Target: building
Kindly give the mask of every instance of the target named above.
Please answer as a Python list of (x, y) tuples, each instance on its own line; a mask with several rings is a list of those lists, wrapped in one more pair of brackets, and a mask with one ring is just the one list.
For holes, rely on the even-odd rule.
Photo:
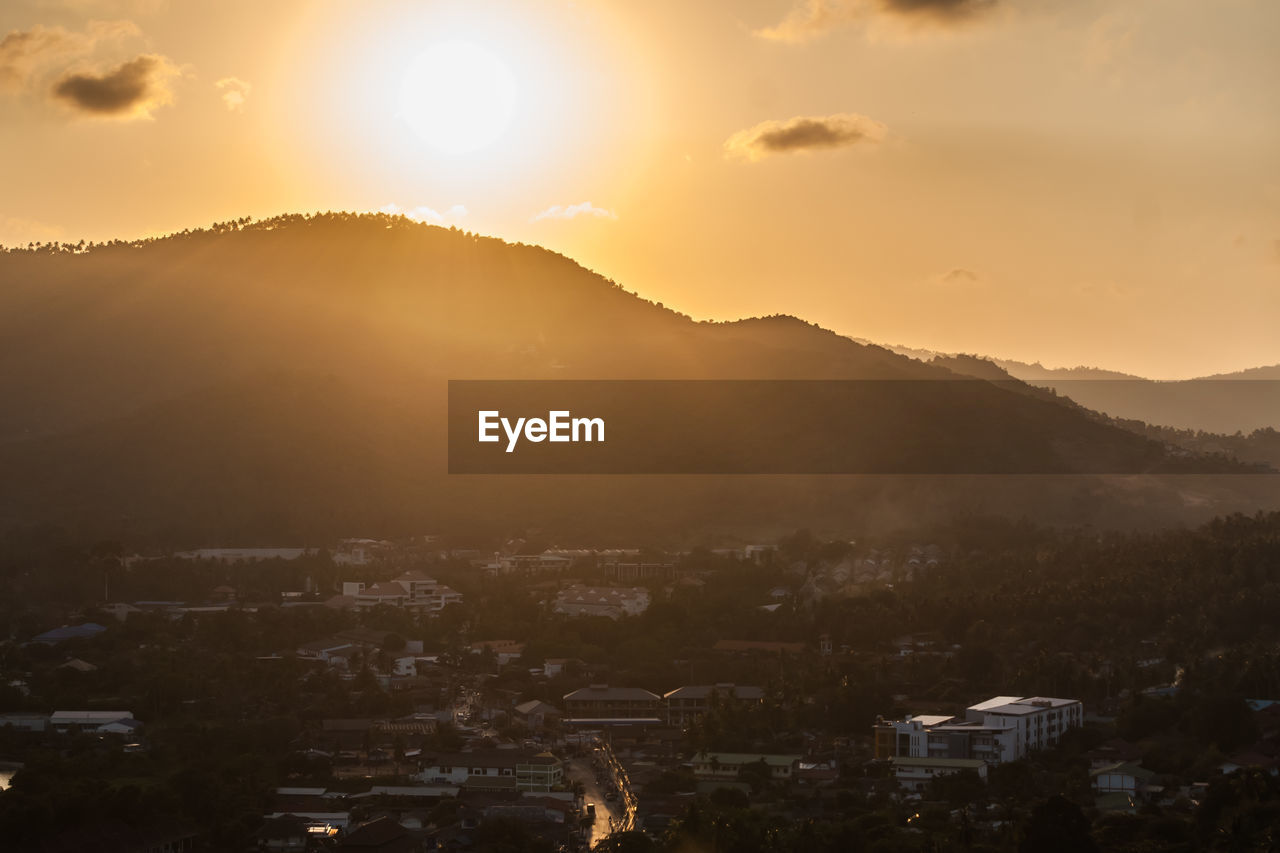
[(71, 640), (92, 639), (108, 629), (96, 623), (83, 623), (75, 626), (63, 626), (43, 633), (32, 638), (31, 642), (52, 645)]
[(396, 607), (430, 615), (438, 613), (448, 605), (462, 602), (462, 594), (421, 572), (415, 570), (406, 572), (391, 580), (368, 585), (363, 582), (343, 582), (341, 598), (350, 599), (350, 604), (361, 611), (381, 606)]
[(735, 685), (731, 683), (721, 683), (714, 685), (684, 686), (666, 693), (664, 697), (669, 725), (686, 726), (705, 715), (709, 710), (722, 704), (759, 704), (763, 702), (765, 692), (760, 687)]
[(10, 712), (0, 714), (0, 728), (8, 726), (21, 731), (42, 732), (46, 730), (50, 719), (48, 715), (29, 712)]
[(603, 684), (594, 684), (567, 694), (563, 697), (566, 711), (566, 722), (573, 724), (598, 724), (649, 722), (657, 724), (663, 720), (662, 698), (642, 688), (632, 687), (613, 687)]
[(753, 654), (774, 655), (797, 654), (805, 653), (805, 643), (791, 642), (757, 641), (721, 639), (714, 645), (713, 650), (719, 652), (748, 655)]
[(799, 765), (801, 756), (796, 755), (746, 753), (710, 753), (705, 752), (695, 755), (692, 761), (694, 776), (699, 779), (712, 780), (733, 780), (738, 778), (740, 772), (745, 765), (763, 762), (769, 767), (771, 778), (778, 781), (787, 781), (793, 778)]
[(924, 791), (934, 778), (964, 771), (973, 771), (985, 782), (987, 775), (987, 763), (980, 759), (936, 758), (902, 757), (892, 758), (895, 777), (901, 787), (913, 791)]
[(594, 587), (574, 585), (559, 592), (553, 609), (557, 613), (569, 616), (603, 616), (616, 620), (624, 616), (633, 616), (644, 612), (649, 607), (650, 599), (648, 590), (641, 587)]
[(926, 758), (978, 759), (990, 764), (1019, 760), (1031, 752), (1055, 745), (1065, 731), (1083, 725), (1083, 706), (1079, 700), (1035, 697), (998, 696), (968, 708), (963, 717), (943, 715), (920, 715), (897, 721), (878, 720), (874, 728), (876, 759), (886, 759), (903, 757)]
[(48, 726), (54, 730), (60, 732), (98, 730), (104, 726), (124, 720), (133, 720), (132, 712), (121, 710), (95, 711), (55, 711), (49, 718)]
[(1121, 762), (1111, 765), (1093, 769), (1090, 773), (1093, 786), (1097, 794), (1101, 795), (1105, 794), (1122, 793), (1132, 796), (1143, 793), (1155, 775), (1153, 771), (1143, 768), (1138, 763)]
[(248, 548), (208, 548), (177, 552), (173, 556), (178, 559), (195, 560), (215, 560), (231, 563), (255, 562), (274, 559), (289, 561), (317, 553), (317, 549), (300, 547), (252, 547)]
[(482, 654), (487, 650), (493, 653), (499, 665), (507, 665), (518, 659), (523, 655), (525, 644), (514, 640), (485, 640), (472, 643), (469, 650), (471, 654)]
[(512, 749), (489, 749), (466, 752), (437, 754), (424, 759), (421, 770), (416, 778), (425, 783), (446, 784), (480, 790), (512, 790), (545, 793), (563, 785), (563, 763), (549, 752), (532, 754)]
[(534, 699), (514, 706), (513, 713), (516, 719), (522, 721), (531, 728), (542, 728), (552, 722), (557, 721), (562, 717), (560, 710), (554, 706), (540, 700)]

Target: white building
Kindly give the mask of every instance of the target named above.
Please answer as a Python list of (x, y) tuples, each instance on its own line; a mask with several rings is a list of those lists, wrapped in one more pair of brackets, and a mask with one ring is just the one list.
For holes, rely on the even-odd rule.
[(1021, 759), (1031, 752), (1055, 745), (1066, 730), (1083, 725), (1083, 706), (1079, 700), (1038, 697), (999, 696), (969, 707), (963, 717), (943, 715), (920, 715), (897, 721), (879, 720), (875, 726), (875, 756), (880, 759), (903, 757), (919, 758), (978, 759), (990, 764)]
[(450, 604), (461, 603), (463, 596), (458, 592), (419, 571), (408, 571), (391, 580), (368, 585), (363, 582), (343, 582), (342, 596), (350, 598), (357, 609), (370, 609), (382, 605), (397, 607), (430, 614), (439, 612)]

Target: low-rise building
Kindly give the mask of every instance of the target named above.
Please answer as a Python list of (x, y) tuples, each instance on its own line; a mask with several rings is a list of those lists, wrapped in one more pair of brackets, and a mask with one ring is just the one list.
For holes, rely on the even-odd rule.
[(694, 685), (681, 687), (664, 694), (668, 723), (677, 726), (686, 726), (699, 719), (713, 708), (728, 704), (759, 704), (763, 702), (764, 692), (762, 688), (756, 686), (736, 685), (727, 682), (714, 685)]
[(938, 758), (900, 756), (892, 759), (895, 777), (901, 787), (913, 791), (923, 791), (934, 778), (964, 771), (973, 771), (985, 782), (987, 775), (987, 763), (980, 759)]
[(533, 754), (512, 749), (490, 749), (465, 752), (437, 754), (424, 759), (421, 770), (416, 778), (425, 783), (446, 784), (481, 790), (495, 790), (506, 789), (543, 793), (549, 792), (563, 785), (563, 763), (549, 752)]
[(98, 730), (103, 726), (125, 720), (134, 720), (131, 712), (123, 710), (108, 710), (102, 711), (84, 710), (82, 711), (55, 711), (49, 718), (49, 728), (59, 732), (94, 730)]
[(648, 590), (642, 587), (602, 587), (573, 585), (559, 592), (553, 609), (557, 613), (572, 616), (603, 616), (616, 620), (625, 616), (633, 616), (644, 612), (649, 607), (650, 599)]
[(762, 762), (769, 767), (771, 779), (782, 781), (788, 781), (794, 777), (801, 758), (800, 755), (780, 754), (704, 752), (695, 755), (692, 761), (694, 776), (700, 779), (725, 780), (737, 779), (743, 767), (747, 765)]
[(566, 722), (577, 724), (598, 724), (647, 722), (660, 723), (662, 716), (662, 698), (646, 689), (635, 687), (611, 687), (606, 684), (594, 684), (565, 694), (563, 698), (566, 711)]
[(341, 598), (350, 600), (352, 606), (360, 611), (382, 606), (396, 607), (430, 615), (439, 612), (449, 605), (462, 602), (462, 594), (419, 571), (406, 571), (392, 580), (371, 584), (355, 581), (343, 582)]

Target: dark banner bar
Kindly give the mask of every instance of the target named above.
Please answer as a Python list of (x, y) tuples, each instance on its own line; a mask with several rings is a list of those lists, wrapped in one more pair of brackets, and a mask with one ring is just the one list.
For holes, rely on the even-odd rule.
[(1018, 382), (955, 381), (655, 380), (606, 381), (458, 380), (449, 382), (449, 471), (454, 474), (1041, 474), (1258, 473), (1260, 467), (1172, 451), (1159, 442), (1104, 423), (1084, 411)]

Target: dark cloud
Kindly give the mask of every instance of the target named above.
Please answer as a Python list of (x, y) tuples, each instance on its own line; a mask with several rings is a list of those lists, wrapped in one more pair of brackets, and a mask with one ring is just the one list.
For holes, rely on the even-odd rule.
[(877, 142), (884, 137), (885, 127), (880, 123), (858, 114), (836, 114), (822, 117), (797, 117), (784, 121), (766, 121), (734, 134), (725, 143), (726, 156), (755, 161), (772, 154), (798, 152), (846, 147), (865, 142)]
[(0, 88), (19, 89), (32, 82), (33, 78), (52, 64), (64, 63), (73, 57), (91, 52), (100, 42), (137, 35), (136, 25), (128, 21), (91, 22), (84, 32), (72, 32), (59, 27), (36, 26), (30, 29), (11, 31), (0, 40)]
[(172, 95), (168, 87), (168, 80), (178, 72), (165, 57), (154, 55), (141, 55), (101, 74), (86, 72), (68, 73), (58, 80), (53, 87), (54, 95), (77, 110), (94, 115), (113, 117), (149, 117), (152, 109), (171, 102)]
[(989, 10), (996, 5), (996, 0), (878, 0), (877, 4), (883, 12), (909, 17), (932, 18), (941, 21), (960, 21)]
[(929, 23), (940, 25), (960, 23), (996, 7), (998, 0), (802, 0), (776, 25), (756, 30), (754, 34), (762, 38), (791, 43), (802, 43), (822, 36), (834, 29), (856, 21), (865, 21), (878, 15), (908, 23)]

